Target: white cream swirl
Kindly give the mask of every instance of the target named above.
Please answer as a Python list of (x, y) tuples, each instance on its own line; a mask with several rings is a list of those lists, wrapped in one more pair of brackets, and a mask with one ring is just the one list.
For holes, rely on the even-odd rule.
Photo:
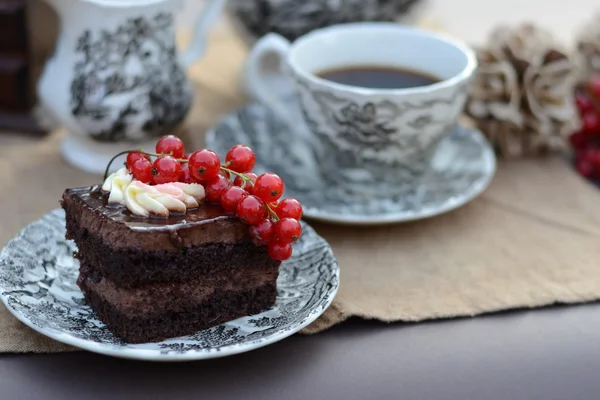
[(171, 212), (185, 213), (188, 208), (198, 207), (205, 197), (204, 187), (200, 184), (175, 182), (151, 186), (134, 179), (124, 167), (108, 177), (101, 188), (105, 191), (110, 192), (108, 203), (113, 204), (124, 204), (133, 214), (146, 217), (151, 214), (167, 218)]
[(130, 174), (128, 170), (124, 167), (107, 177), (107, 178), (103, 184), (102, 189), (103, 191), (110, 192), (108, 202), (111, 204), (120, 203), (124, 203), (124, 194), (126, 189), (133, 180), (133, 175)]

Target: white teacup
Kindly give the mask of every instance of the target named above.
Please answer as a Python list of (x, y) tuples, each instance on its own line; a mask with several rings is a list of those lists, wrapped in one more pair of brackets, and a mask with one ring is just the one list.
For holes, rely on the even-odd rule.
[[(270, 34), (261, 39), (254, 47), (248, 59), (245, 84), (251, 95), (271, 108), (276, 114), (290, 123), (290, 141), (305, 132), (324, 176), (357, 189), (368, 187), (372, 192), (374, 184), (400, 188), (418, 177), (425, 171), (438, 144), (454, 129), (467, 97), (467, 86), (477, 66), (476, 56), (470, 48), (459, 41), (423, 30), (391, 23), (351, 23), (319, 29), (303, 36), (292, 44), (278, 34)], [(381, 89), (346, 85), (321, 78), (316, 74), (327, 70), (361, 66), (372, 66), (407, 69), (435, 76), (440, 80), (430, 85), (408, 88)], [(283, 77), (292, 78), (304, 121), (309, 129), (294, 129), (301, 124), (296, 113), (279, 97), (276, 87)]]

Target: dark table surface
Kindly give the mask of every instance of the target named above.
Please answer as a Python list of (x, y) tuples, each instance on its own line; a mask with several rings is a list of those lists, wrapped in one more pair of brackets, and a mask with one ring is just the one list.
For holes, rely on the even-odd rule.
[(476, 318), (413, 324), (391, 324), (353, 320), (314, 336), (296, 336), (258, 350), (226, 358), (184, 363), (157, 363), (122, 360), (84, 352), (42, 355), (0, 355), (0, 400), (57, 399), (271, 399), (450, 399), (600, 400), (600, 304), (504, 313)]

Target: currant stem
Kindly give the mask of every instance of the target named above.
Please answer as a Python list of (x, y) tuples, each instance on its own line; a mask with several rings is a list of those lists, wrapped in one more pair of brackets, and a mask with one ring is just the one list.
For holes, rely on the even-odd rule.
[(105, 170), (104, 177), (104, 181), (106, 180), (109, 174), (110, 167), (115, 160), (120, 156), (131, 153), (132, 152), (137, 152), (137, 150), (125, 150), (127, 151), (123, 151), (115, 155), (109, 162)]
[[(131, 153), (140, 153), (148, 156), (155, 157), (171, 156), (173, 153), (171, 152), (167, 154), (162, 154), (152, 153), (146, 152), (141, 149), (136, 149), (138, 150), (126, 150), (119, 153), (114, 156), (113, 157), (109, 162), (105, 170), (104, 176), (104, 180), (106, 180), (109, 174), (110, 167), (115, 160), (120, 156)], [(176, 159), (180, 162), (188, 162), (187, 160), (181, 159)]]
[(269, 206), (271, 205), (265, 204), (266, 207), (271, 217), (274, 221), (275, 222), (279, 221), (279, 218), (275, 211)]
[(246, 176), (246, 175), (232, 170), (223, 166), (222, 166), (220, 167), (221, 171), (229, 173), (229, 174), (237, 176), (241, 178), (244, 182), (248, 182), (252, 180)]

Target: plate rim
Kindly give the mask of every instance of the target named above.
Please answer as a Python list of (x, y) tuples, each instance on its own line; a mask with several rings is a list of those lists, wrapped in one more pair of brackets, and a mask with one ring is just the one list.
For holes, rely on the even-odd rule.
[[(329, 291), (330, 295), (321, 311), (313, 308), (305, 320), (292, 328), (277, 332), (267, 338), (257, 339), (245, 344), (238, 343), (220, 347), (219, 350), (205, 351), (168, 352), (162, 353), (158, 350), (148, 349), (135, 349), (94, 342), (84, 339), (74, 337), (68, 333), (51, 330), (46, 330), (34, 324), (9, 304), (9, 296), (5, 296), (5, 288), (0, 287), (0, 299), (8, 311), (22, 323), (37, 332), (61, 343), (94, 353), (125, 359), (162, 362), (174, 362), (197, 361), (225, 357), (258, 349), (280, 341), (298, 332), (313, 322), (325, 312), (331, 305), (337, 294), (340, 284), (340, 274), (339, 263), (331, 247), (324, 238), (315, 231), (313, 232), (328, 245), (334, 267), (331, 282), (337, 282)], [(61, 210), (55, 209), (22, 228), (17, 235), (10, 239), (7, 245), (22, 234), (30, 225), (41, 222), (47, 216)]]
[[(453, 211), (467, 204), (482, 194), (490, 185), (497, 171), (497, 161), (493, 149), (478, 127), (470, 126), (459, 120), (455, 129), (464, 129), (483, 149), (482, 154), (485, 176), (469, 189), (456, 201), (445, 200), (443, 207), (427, 210), (423, 212), (395, 212), (377, 215), (363, 216), (336, 214), (320, 211), (314, 207), (304, 209), (303, 216), (310, 220), (333, 223), (344, 226), (378, 226), (409, 222), (426, 219)], [(205, 135), (205, 144), (214, 143), (218, 127), (225, 123), (227, 119), (238, 113), (242, 110), (249, 107), (267, 107), (259, 103), (250, 103), (239, 107), (224, 116), (208, 129)]]

